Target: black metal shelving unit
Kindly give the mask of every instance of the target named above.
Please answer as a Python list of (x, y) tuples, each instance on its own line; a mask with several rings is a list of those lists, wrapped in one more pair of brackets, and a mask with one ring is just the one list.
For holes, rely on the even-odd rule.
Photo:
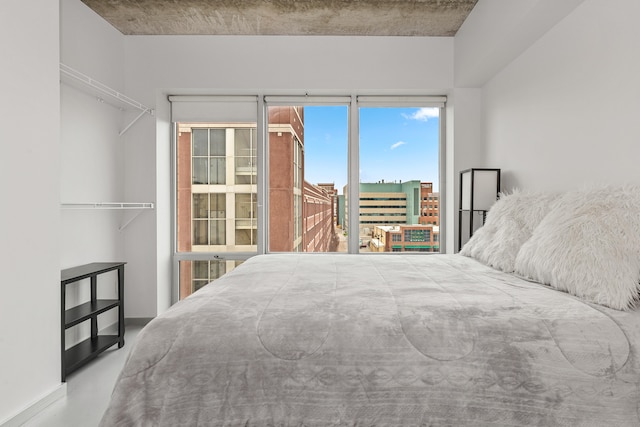
[[(61, 371), (62, 382), (66, 381), (66, 376), (95, 358), (102, 352), (116, 344), (120, 348), (124, 346), (124, 270), (125, 262), (96, 262), (62, 270), (61, 275)], [(91, 294), (90, 301), (66, 309), (66, 285), (83, 280), (90, 279)], [(117, 299), (97, 299), (97, 276), (117, 269), (118, 279), (118, 286)], [(86, 321), (91, 321), (91, 333), (90, 337), (68, 349), (65, 348), (65, 331), (70, 328)], [(98, 327), (98, 315), (114, 309), (118, 309), (118, 335), (99, 334)]]
[[(486, 173), (495, 174), (494, 188), (482, 188), (485, 192), (489, 191), (491, 194), (492, 203), (498, 198), (501, 186), (501, 170), (494, 168), (470, 168), (459, 172), (459, 194), (458, 217), (458, 251), (460, 251), (463, 245), (474, 233), (478, 225), (475, 220), (478, 219), (483, 226), (489, 206), (477, 206), (475, 198), (478, 190), (476, 187), (476, 175)], [(465, 180), (462, 178), (466, 175), (468, 176), (467, 188), (465, 192)]]

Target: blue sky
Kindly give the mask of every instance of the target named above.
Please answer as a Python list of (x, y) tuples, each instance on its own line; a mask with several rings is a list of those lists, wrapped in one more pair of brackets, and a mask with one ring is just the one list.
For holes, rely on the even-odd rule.
[[(377, 182), (382, 180), (386, 182), (416, 180), (434, 183), (434, 190), (438, 192), (438, 144), (439, 126), (438, 109), (429, 108), (360, 108), (360, 182)], [(334, 182), (340, 193), (347, 180), (348, 110), (346, 106), (306, 106), (304, 111), (305, 133), (305, 179), (312, 184)]]

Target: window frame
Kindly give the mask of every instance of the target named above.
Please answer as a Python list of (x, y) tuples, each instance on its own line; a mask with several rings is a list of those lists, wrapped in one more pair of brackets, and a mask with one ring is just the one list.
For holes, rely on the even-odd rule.
[[(261, 236), (259, 232), (261, 228), (259, 211), (257, 219), (257, 241), (256, 250), (231, 252), (220, 250), (210, 252), (178, 251), (178, 193), (177, 189), (178, 155), (178, 132), (180, 123), (255, 123), (256, 135), (256, 183), (257, 205), (260, 204), (260, 177), (263, 171), (260, 161), (262, 155), (260, 151), (262, 144), (261, 137), (264, 118), (261, 114), (263, 107), (262, 97), (257, 95), (168, 95), (171, 108), (171, 142), (170, 146), (171, 190), (171, 274), (172, 278), (171, 291), (172, 304), (180, 300), (181, 287), (180, 274), (180, 262), (203, 261), (233, 263), (237, 265), (260, 252)], [(246, 125), (224, 127), (225, 132), (231, 129), (247, 128)], [(232, 172), (235, 178), (236, 172), (235, 149), (233, 153), (234, 161)], [(229, 216), (227, 203), (224, 223), (226, 224)], [(211, 218), (206, 218), (209, 223)], [(229, 156), (228, 151), (225, 157)], [(193, 279), (193, 270), (191, 274)]]
[[(359, 107), (439, 107), (439, 200), (437, 206), (440, 221), (438, 234), (441, 254), (446, 251), (444, 244), (446, 239), (439, 238), (446, 229), (446, 114), (446, 97), (430, 95), (361, 95), (356, 93), (332, 96), (282, 95), (276, 94), (226, 95), (187, 95), (169, 95), (169, 101), (200, 97), (204, 101), (212, 99), (222, 102), (232, 102), (238, 99), (256, 99), (256, 137), (257, 233), (257, 250), (248, 252), (215, 253), (211, 252), (178, 252), (177, 247), (177, 139), (178, 123), (187, 121), (198, 122), (198, 118), (175, 121), (172, 117), (171, 148), (171, 242), (173, 287), (172, 298), (175, 303), (179, 298), (179, 261), (214, 260), (245, 260), (255, 255), (270, 253), (268, 249), (269, 236), (268, 225), (269, 205), (268, 128), (267, 119), (269, 106), (274, 105), (304, 106), (319, 105), (346, 105), (348, 109), (347, 176), (348, 196), (350, 200), (359, 200)], [(346, 203), (348, 229), (357, 230), (360, 222), (359, 203)], [(359, 233), (348, 233), (347, 241), (349, 254), (359, 254)], [(212, 116), (209, 120), (216, 122), (216, 118)]]

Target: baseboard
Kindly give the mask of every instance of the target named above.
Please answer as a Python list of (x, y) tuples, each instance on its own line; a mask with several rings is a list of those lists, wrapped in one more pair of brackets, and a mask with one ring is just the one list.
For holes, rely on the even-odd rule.
[(135, 317), (137, 318), (125, 318), (125, 326), (144, 326), (150, 322), (153, 318), (139, 317)]
[(22, 425), (54, 402), (66, 396), (67, 392), (67, 383), (61, 383), (51, 391), (47, 393), (10, 417), (0, 422), (0, 427), (18, 427)]

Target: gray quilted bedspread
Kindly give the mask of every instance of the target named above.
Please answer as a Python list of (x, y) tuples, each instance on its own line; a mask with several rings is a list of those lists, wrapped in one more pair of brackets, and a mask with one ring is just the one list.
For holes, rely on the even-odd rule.
[(139, 334), (113, 392), (102, 426), (599, 426), (640, 426), (640, 311), (620, 312), (581, 302), (572, 296), (505, 274), (458, 255), (406, 256), (316, 255), (258, 255), (154, 319)]

